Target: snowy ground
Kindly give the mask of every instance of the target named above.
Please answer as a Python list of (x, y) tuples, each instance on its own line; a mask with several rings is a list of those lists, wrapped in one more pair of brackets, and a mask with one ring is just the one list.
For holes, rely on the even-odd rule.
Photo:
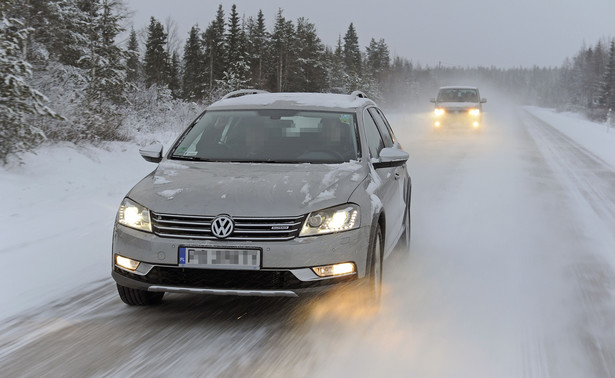
[(24, 165), (5, 168), (0, 171), (0, 206), (3, 210), (0, 226), (3, 242), (0, 248), (0, 284), (5, 288), (4, 301), (0, 314), (4, 318), (14, 315), (30, 307), (36, 307), (80, 290), (94, 281), (109, 275), (109, 255), (114, 217), (123, 195), (132, 186), (139, 175), (145, 175), (153, 167), (138, 157), (137, 146), (126, 144), (113, 144), (107, 149), (69, 145), (52, 146), (40, 148), (36, 155), (30, 154), (24, 156)]
[(204, 376), (303, 376), (544, 377), (615, 376), (615, 130), (566, 114), (535, 108), (512, 108), (490, 96), (482, 134), (456, 132), (432, 133), (428, 113), (402, 114), (389, 117), (410, 158), (409, 169), (413, 178), (413, 221), (411, 258), (385, 267), (386, 294), (381, 312), (373, 319), (354, 312), (336, 295), (315, 302), (169, 295), (162, 306), (151, 309), (126, 307), (117, 297), (110, 275), (111, 232), (117, 206), (129, 188), (155, 167), (139, 157), (136, 145), (113, 143), (104, 148), (79, 148), (69, 145), (46, 147), (24, 157), (25, 165), (0, 168), (0, 236), (0, 283), (5, 289), (0, 314), (0, 365), (7, 376), (193, 375)]

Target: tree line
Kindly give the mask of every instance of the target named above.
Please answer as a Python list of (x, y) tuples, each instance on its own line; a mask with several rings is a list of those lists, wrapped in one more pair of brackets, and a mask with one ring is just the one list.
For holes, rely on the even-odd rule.
[[(489, 83), (507, 90), (525, 103), (584, 111), (595, 117), (606, 117), (606, 109), (613, 106), (615, 89), (615, 41), (607, 50), (604, 41), (585, 49), (560, 67), (504, 69), (490, 67), (420, 66), (403, 57), (392, 56), (385, 40), (372, 38), (362, 50), (354, 23), (341, 31), (336, 46), (326, 46), (318, 35), (316, 25), (304, 18), (289, 21), (280, 8), (275, 14), (269, 29), (262, 10), (255, 16), (241, 17), (235, 5), (225, 12), (221, 4), (205, 29), (194, 24), (180, 49), (173, 43), (171, 26), (152, 17), (142, 33), (124, 29), (128, 12), (124, 0), (3, 0), (0, 5), (0, 161), (6, 162), (7, 156), (32, 149), (42, 141), (78, 141), (121, 140), (130, 137), (126, 129), (148, 132), (156, 124), (173, 121), (177, 114), (192, 114), (232, 90), (243, 88), (256, 88), (276, 92), (349, 92), (359, 89), (385, 107), (402, 107), (425, 102), (438, 87), (463, 78), (472, 82)], [(127, 33), (128, 41), (120, 43), (118, 37)]]
[[(131, 72), (141, 73), (146, 86), (168, 87), (174, 96), (185, 100), (210, 102), (231, 90), (251, 87), (277, 92), (311, 92), (334, 91), (347, 92), (362, 88), (374, 97), (381, 98), (387, 94), (388, 75), (391, 70), (391, 59), (389, 49), (385, 41), (372, 39), (364, 52), (360, 48), (357, 33), (351, 22), (343, 37), (339, 38), (337, 46), (333, 48), (324, 45), (317, 33), (316, 25), (301, 17), (294, 22), (285, 18), (281, 9), (276, 14), (271, 32), (267, 29), (264, 14), (260, 10), (257, 16), (241, 20), (234, 4), (227, 16), (220, 4), (214, 18), (204, 31), (194, 24), (185, 42), (183, 56), (179, 57), (177, 52), (167, 53), (164, 46), (168, 43), (168, 33), (160, 21), (152, 17), (148, 29), (142, 66), (136, 58), (129, 68)], [(128, 47), (137, 57), (138, 45), (136, 32), (132, 29)], [(396, 63), (401, 69), (410, 67), (410, 62), (400, 59)]]
[(562, 89), (565, 96), (561, 102), (572, 110), (585, 112), (591, 119), (605, 120), (609, 109), (615, 110), (615, 38), (609, 42), (603, 39), (592, 46), (583, 46), (575, 56), (566, 60), (561, 68), (561, 75)]

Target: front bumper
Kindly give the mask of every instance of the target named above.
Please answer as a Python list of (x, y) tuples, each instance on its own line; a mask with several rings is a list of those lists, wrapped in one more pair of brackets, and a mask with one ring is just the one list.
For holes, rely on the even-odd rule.
[(338, 277), (323, 279), (319, 278), (309, 269), (244, 271), (170, 267), (154, 266), (147, 275), (140, 275), (126, 271), (115, 266), (111, 275), (119, 285), (156, 292), (191, 293), (218, 295), (263, 296), (279, 296), (294, 297), (305, 294), (325, 291), (357, 279), (357, 273)]
[[(269, 241), (233, 242), (221, 240), (200, 240), (165, 238), (119, 225), (115, 228), (113, 242), (113, 255), (118, 254), (141, 262), (136, 271), (130, 271), (113, 264), (112, 276), (119, 285), (147, 291), (230, 295), (271, 296), (298, 296), (306, 293), (326, 291), (339, 285), (353, 281), (364, 276), (369, 242), (369, 227), (333, 234), (294, 239), (287, 241)], [(178, 263), (179, 247), (185, 246), (227, 248), (231, 247), (257, 249), (261, 250), (261, 265), (259, 270), (227, 270), (185, 266)], [(340, 263), (341, 262), (353, 262), (357, 269), (353, 274), (323, 278), (315, 274), (311, 267)]]

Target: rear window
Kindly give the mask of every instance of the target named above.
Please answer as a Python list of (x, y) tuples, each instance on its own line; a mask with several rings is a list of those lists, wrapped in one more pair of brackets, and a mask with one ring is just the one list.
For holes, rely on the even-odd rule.
[(304, 111), (274, 110), (208, 111), (191, 127), (171, 150), (171, 158), (178, 159), (211, 161), (290, 163), (341, 163), (358, 159), (360, 155), (356, 129), (356, 120), (353, 113), (344, 113)]

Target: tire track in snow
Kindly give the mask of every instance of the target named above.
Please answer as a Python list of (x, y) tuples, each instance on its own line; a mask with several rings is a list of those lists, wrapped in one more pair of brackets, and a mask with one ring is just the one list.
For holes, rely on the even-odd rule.
[(541, 141), (540, 145), (546, 150), (547, 160), (555, 172), (568, 182), (571, 190), (578, 193), (578, 198), (586, 202), (603, 221), (608, 224), (611, 230), (615, 230), (615, 171), (604, 161), (540, 119), (525, 110), (523, 120), (532, 125), (527, 129), (533, 137)]
[[(591, 224), (584, 224), (585, 232), (590, 240), (592, 235), (605, 235), (611, 240), (615, 240), (615, 171), (610, 165), (547, 123), (523, 109), (518, 114), (526, 130), (536, 142), (544, 158), (560, 182), (566, 185), (567, 190), (572, 195), (578, 211), (582, 220), (591, 220)], [(615, 312), (615, 274), (607, 256), (601, 255), (594, 250), (580, 251), (576, 260), (569, 269), (570, 276), (574, 278), (574, 282), (579, 293), (582, 306), (582, 313), (578, 326), (574, 331), (596, 370), (596, 376), (615, 377), (615, 333), (612, 317)], [(612, 250), (613, 242), (610, 247), (603, 246), (605, 250)], [(542, 376), (542, 370), (538, 370), (538, 376)]]

